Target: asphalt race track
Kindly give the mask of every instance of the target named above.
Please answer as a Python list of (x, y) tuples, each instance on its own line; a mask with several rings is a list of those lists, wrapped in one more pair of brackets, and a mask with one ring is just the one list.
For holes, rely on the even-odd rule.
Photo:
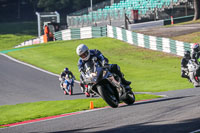
[(19, 63), (9, 59), (8, 58), (1, 55), (0, 56), (0, 105), (6, 105), (29, 102), (44, 101), (66, 100), (70, 99), (85, 98), (85, 97), (77, 83), (75, 83), (74, 91), (74, 95), (70, 96), (68, 96), (64, 95), (59, 86), (59, 83), (58, 76), (51, 75), (41, 71), (39, 71), (35, 69), (25, 65), (23, 65)]
[[(114, 133), (163, 133), (188, 133), (200, 130), (200, 88), (192, 88), (194, 89), (189, 89), (158, 93), (160, 95), (165, 95), (168, 97), (148, 101), (135, 103), (134, 105), (129, 106), (123, 105), (118, 108), (109, 108), (87, 111), (74, 115), (32, 123), (16, 126), (5, 128), (0, 128), (0, 133), (72, 133), (70, 132), (79, 133), (101, 132)], [(59, 83), (57, 77), (47, 74), (12, 61), (0, 55), (0, 88), (0, 101), (1, 105), (8, 104), (13, 104), (25, 102), (31, 102), (43, 100), (63, 100), (69, 98), (78, 98), (85, 97), (84, 95), (64, 96), (58, 86)]]

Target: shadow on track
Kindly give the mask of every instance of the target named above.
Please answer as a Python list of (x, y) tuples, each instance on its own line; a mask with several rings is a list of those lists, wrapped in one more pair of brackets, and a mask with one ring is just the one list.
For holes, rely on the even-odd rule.
[(149, 101), (139, 102), (140, 103), (135, 103), (132, 105), (124, 105), (120, 107), (133, 106), (144, 104), (154, 103), (159, 102), (163, 102), (172, 100), (176, 100), (190, 97), (194, 97), (192, 96), (181, 96), (183, 97), (179, 97), (167, 98), (163, 98), (159, 99), (161, 98)]
[[(173, 124), (164, 124), (156, 125), (155, 123), (159, 121), (154, 121), (150, 122), (137, 124), (133, 125), (128, 125), (115, 128), (106, 130), (96, 131), (94, 132), (99, 133), (135, 133), (147, 133), (145, 132), (152, 133), (186, 133), (194, 131), (200, 128), (199, 124), (200, 122), (200, 118), (195, 118), (197, 119), (190, 119)], [(85, 132), (90, 133), (95, 131), (87, 131), (90, 129), (94, 129), (98, 127), (89, 127), (91, 128), (86, 128), (70, 130), (63, 131), (49, 132), (50, 133), (80, 133)]]

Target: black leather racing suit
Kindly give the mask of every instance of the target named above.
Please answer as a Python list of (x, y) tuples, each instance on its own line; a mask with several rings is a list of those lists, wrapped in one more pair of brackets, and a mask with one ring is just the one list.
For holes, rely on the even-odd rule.
[[(195, 62), (200, 65), (200, 55), (200, 51), (195, 52), (197, 51), (193, 51), (192, 54), (192, 59), (195, 59)], [(196, 69), (196, 71), (195, 75), (198, 76), (200, 76), (200, 66)]]
[(190, 79), (189, 78), (189, 77), (186, 73), (187, 70), (188, 72), (188, 69), (187, 65), (190, 59), (183, 57), (181, 61), (181, 77), (186, 78)]
[[(121, 73), (120, 68), (117, 64), (108, 64), (108, 62), (109, 62), (107, 58), (103, 56), (103, 55), (99, 50), (93, 49), (95, 50), (90, 50), (90, 58), (87, 60), (89, 61), (94, 57), (96, 57), (98, 61), (99, 62), (100, 62), (102, 66), (106, 66), (104, 65), (108, 66), (109, 71), (112, 73), (114, 73), (118, 75), (122, 80), (122, 84), (126, 85), (130, 85), (132, 83), (128, 81), (127, 82), (124, 78), (124, 75)], [(80, 58), (78, 62), (78, 67), (80, 72), (84, 72), (85, 71), (84, 68), (84, 64), (88, 61), (85, 61)], [(80, 78), (81, 86), (84, 87), (83, 84), (84, 84), (84, 80), (82, 76), (80, 76)]]

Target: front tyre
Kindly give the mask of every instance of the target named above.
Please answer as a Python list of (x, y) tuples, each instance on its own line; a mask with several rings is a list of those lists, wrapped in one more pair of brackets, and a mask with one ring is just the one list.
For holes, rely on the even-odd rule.
[(128, 105), (130, 105), (134, 103), (135, 101), (135, 97), (134, 93), (130, 90), (131, 91), (126, 92), (125, 96), (126, 94), (126, 98), (123, 100), (125, 104), (126, 103)]
[[(198, 79), (196, 79), (196, 77), (195, 77), (193, 72), (189, 73), (189, 77), (192, 83), (193, 83), (194, 87), (199, 87), (200, 86), (200, 83), (199, 82)], [(197, 78), (198, 78), (198, 77)]]
[(108, 105), (114, 108), (118, 107), (119, 102), (117, 98), (115, 93), (113, 93), (115, 92), (110, 90), (112, 90), (109, 84), (107, 84), (106, 87), (103, 87), (99, 85), (98, 84), (97, 89), (101, 97), (105, 100)]

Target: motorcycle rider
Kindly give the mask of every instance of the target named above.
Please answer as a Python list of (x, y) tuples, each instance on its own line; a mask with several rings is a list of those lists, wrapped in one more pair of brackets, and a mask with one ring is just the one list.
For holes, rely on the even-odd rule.
[[(84, 68), (84, 64), (88, 61), (90, 61), (93, 57), (97, 57), (97, 61), (103, 66), (107, 67), (111, 73), (114, 73), (118, 75), (121, 79), (122, 83), (125, 87), (130, 85), (132, 83), (129, 81), (125, 80), (123, 73), (120, 71), (120, 67), (116, 64), (108, 64), (108, 62), (109, 62), (107, 58), (103, 56), (103, 55), (100, 51), (95, 49), (91, 50), (89, 50), (89, 49), (85, 44), (81, 44), (77, 47), (76, 52), (78, 56), (79, 54), (80, 58), (78, 62), (79, 73), (80, 71), (81, 73), (85, 71)], [(84, 80), (82, 76), (81, 75), (80, 81), (81, 79), (81, 83), (84, 83)]]
[[(192, 59), (194, 59), (197, 64), (199, 65), (200, 63), (200, 45), (197, 43), (196, 42), (193, 46)], [(196, 70), (195, 76), (200, 76), (200, 65)]]
[(71, 75), (71, 79), (72, 78), (76, 79), (75, 78), (72, 72), (70, 71), (68, 71), (70, 70), (66, 67), (63, 72), (62, 71), (59, 77), (60, 82), (60, 86), (63, 90), (63, 84), (65, 81), (65, 80), (67, 74), (69, 78)]
[(66, 74), (64, 83), (63, 84), (63, 88), (66, 90), (67, 94), (72, 95), (71, 91), (69, 89), (70, 84), (71, 86), (71, 90), (73, 88), (74, 84), (74, 79), (70, 77), (72, 75)]
[(195, 59), (195, 61), (198, 65), (199, 64), (198, 61), (198, 60), (200, 56), (200, 45), (197, 43), (196, 42), (193, 46), (192, 57), (192, 59)]
[(189, 76), (186, 74), (188, 70), (188, 69), (187, 65), (190, 59), (191, 59), (190, 52), (191, 51), (185, 51), (184, 54), (184, 56), (181, 61), (181, 77), (184, 78), (188, 78), (186, 79), (190, 80)]

